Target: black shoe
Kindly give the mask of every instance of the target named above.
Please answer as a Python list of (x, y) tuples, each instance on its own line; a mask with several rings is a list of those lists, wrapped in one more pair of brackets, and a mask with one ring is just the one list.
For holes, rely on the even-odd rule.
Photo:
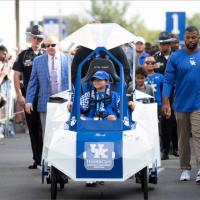
[(95, 182), (86, 182), (86, 186), (89, 187), (96, 187), (97, 183)]
[(172, 155), (176, 156), (174, 157), (179, 157), (179, 155), (177, 151), (175, 149), (172, 153)]
[(100, 185), (104, 185), (106, 183), (103, 181), (98, 181), (99, 186)]
[(169, 158), (168, 154), (163, 153), (161, 159), (162, 160), (168, 160)]
[(35, 161), (33, 164), (28, 167), (28, 169), (37, 169), (37, 163)]

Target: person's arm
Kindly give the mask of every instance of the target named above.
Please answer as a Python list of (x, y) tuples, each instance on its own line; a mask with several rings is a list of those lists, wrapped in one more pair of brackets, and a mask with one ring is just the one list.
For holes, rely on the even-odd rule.
[(175, 59), (172, 55), (168, 60), (166, 68), (164, 75), (164, 79), (162, 95), (163, 96), (162, 101), (162, 110), (164, 115), (168, 118), (171, 116), (171, 109), (169, 101), (170, 94), (173, 86), (174, 84), (176, 73), (174, 59)]
[(71, 112), (73, 104), (73, 103), (74, 102), (71, 101), (67, 102), (67, 109), (70, 113)]
[(0, 84), (1, 86), (8, 77), (9, 73), (9, 69), (8, 62), (5, 62), (3, 65), (2, 69), (0, 71)]
[(25, 109), (27, 113), (31, 113), (31, 112), (33, 109), (33, 104), (36, 94), (38, 86), (38, 84), (39, 86), (38, 81), (37, 66), (39, 65), (38, 61), (38, 57), (34, 59), (33, 64), (31, 75), (28, 85), (26, 94), (26, 98), (25, 103), (26, 101), (25, 108)]
[(22, 90), (20, 84), (21, 72), (22, 74), (24, 69), (23, 66), (24, 66), (23, 63), (24, 52), (23, 52), (19, 54), (15, 61), (13, 65), (13, 68), (12, 68), (14, 71), (13, 78), (15, 91), (17, 96), (17, 100), (20, 106), (23, 108), (25, 107), (25, 97), (23, 95)]
[(162, 103), (162, 111), (164, 115), (165, 115), (167, 119), (170, 118), (171, 114), (171, 107), (169, 101), (169, 97), (163, 96), (162, 101), (163, 105)]
[(25, 105), (25, 99), (22, 93), (20, 85), (20, 76), (21, 72), (17, 71), (14, 71), (14, 78), (13, 76), (14, 82), (14, 86), (17, 97), (17, 100), (19, 104), (23, 109)]

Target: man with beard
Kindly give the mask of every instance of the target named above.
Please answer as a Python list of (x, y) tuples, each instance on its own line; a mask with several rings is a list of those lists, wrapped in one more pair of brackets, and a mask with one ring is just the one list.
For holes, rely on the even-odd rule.
[(163, 98), (163, 111), (166, 116), (169, 117), (171, 113), (171, 109), (169, 103), (169, 98), (171, 90), (175, 82), (175, 89), (173, 107), (177, 121), (178, 143), (180, 158), (180, 167), (182, 171), (180, 178), (181, 181), (185, 181), (190, 180), (190, 172), (191, 168), (190, 161), (191, 156), (190, 149), (190, 145), (189, 141), (191, 132), (192, 134), (196, 157), (198, 173), (197, 172), (196, 183), (200, 184), (200, 82), (199, 78), (200, 70), (200, 50), (198, 47), (199, 37), (199, 33), (198, 29), (194, 26), (188, 26), (185, 31), (185, 48), (178, 50), (172, 54), (167, 63), (166, 70), (164, 75)]

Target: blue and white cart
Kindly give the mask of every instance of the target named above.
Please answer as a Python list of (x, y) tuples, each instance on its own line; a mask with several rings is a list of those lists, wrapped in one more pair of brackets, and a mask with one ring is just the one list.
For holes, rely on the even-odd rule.
[[(160, 166), (160, 156), (157, 111), (157, 104), (153, 103), (149, 104), (143, 104), (136, 101), (136, 107), (133, 113), (129, 111), (122, 65), (108, 50), (117, 46), (134, 41), (135, 36), (116, 24), (89, 24), (74, 33), (65, 40), (67, 40), (92, 49), (93, 51), (89, 56), (82, 61), (78, 68), (78, 73), (75, 90), (73, 93), (74, 99), (73, 107), (71, 113), (68, 112), (66, 106), (67, 102), (55, 103), (48, 103), (46, 125), (43, 149), (42, 164), (42, 177), (47, 176), (47, 180), (51, 183), (51, 199), (56, 199), (57, 193), (57, 183), (63, 188), (68, 179), (75, 181), (103, 182), (112, 181), (123, 182), (136, 175), (136, 182), (141, 183), (144, 193), (144, 198), (148, 199), (148, 182), (157, 183), (157, 167)], [(82, 89), (84, 85), (81, 78), (81, 72), (83, 64), (95, 55), (102, 51), (108, 55), (119, 67), (120, 71), (119, 79), (113, 80), (112, 84), (115, 84), (115, 88), (120, 96), (120, 117), (116, 120), (112, 121), (104, 120), (82, 120), (80, 117), (80, 98)], [(70, 101), (72, 93), (67, 91), (57, 95), (57, 97), (61, 97)], [(146, 98), (145, 94), (136, 93), (136, 100), (138, 96)], [(112, 29), (113, 35), (109, 37), (109, 42), (106, 38)], [(99, 65), (98, 69), (106, 68), (105, 65)], [(95, 73), (95, 66), (88, 68)], [(114, 70), (111, 70), (111, 76), (116, 76)], [(84, 42), (90, 40), (98, 41), (96, 45), (93, 45), (94, 41)], [(88, 35), (91, 34), (92, 29), (92, 34), (88, 39)]]

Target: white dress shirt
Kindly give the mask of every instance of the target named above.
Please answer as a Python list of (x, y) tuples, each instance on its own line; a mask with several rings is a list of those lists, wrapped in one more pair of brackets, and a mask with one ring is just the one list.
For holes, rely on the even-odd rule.
[[(54, 68), (57, 72), (58, 80), (57, 79), (58, 83), (58, 92), (60, 92), (62, 90), (61, 85), (61, 58), (60, 53), (56, 53), (54, 57)], [(51, 77), (52, 67), (53, 56), (49, 55), (48, 56), (48, 65), (50, 77)], [(51, 81), (51, 78), (50, 79)]]

